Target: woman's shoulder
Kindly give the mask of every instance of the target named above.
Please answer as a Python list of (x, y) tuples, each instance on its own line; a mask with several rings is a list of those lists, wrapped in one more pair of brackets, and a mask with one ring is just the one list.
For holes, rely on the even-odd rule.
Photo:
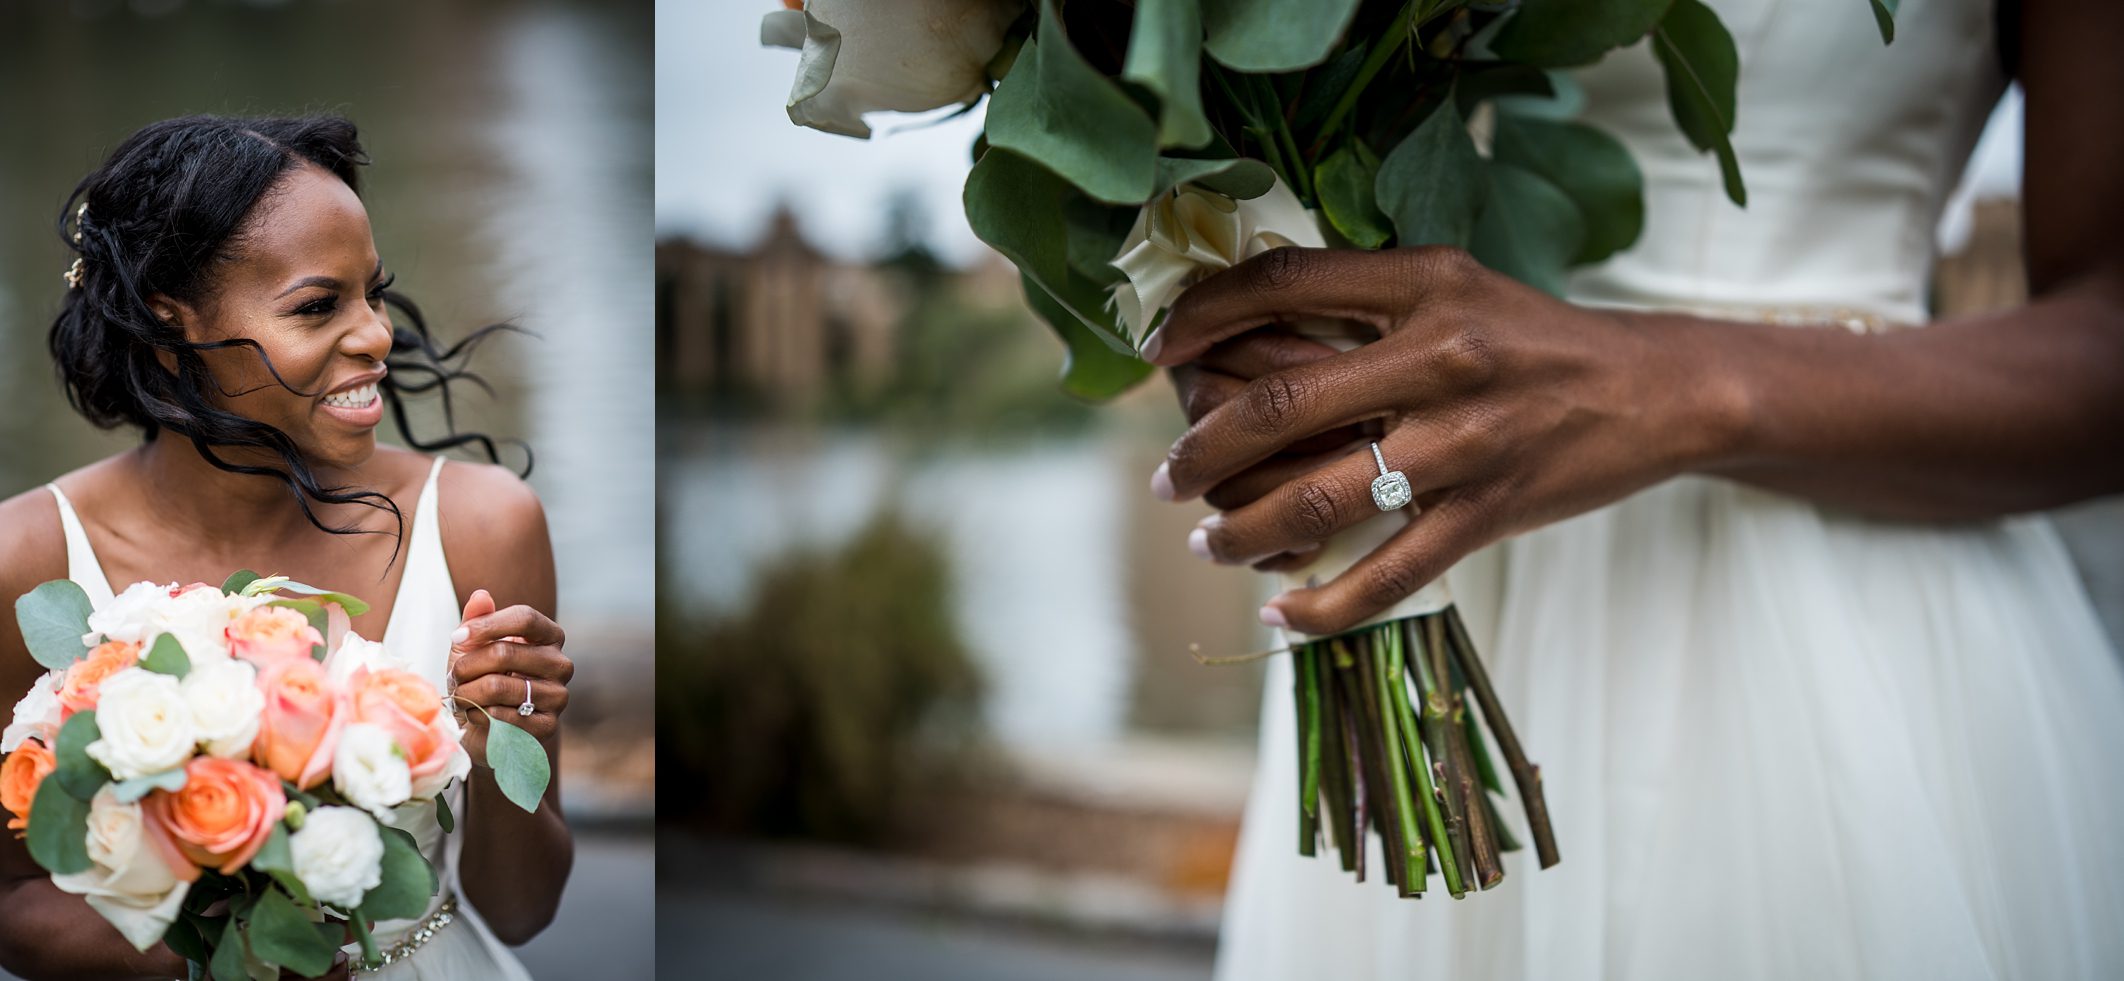
[(532, 487), (513, 471), (499, 465), (451, 459), (438, 475), (438, 527), (454, 573), (461, 565), (482, 572), (499, 572), (517, 563), (551, 554), (543, 505)]
[(29, 657), (23, 645), (14, 615), (14, 600), (43, 582), (68, 576), (65, 539), (60, 527), (56, 501), (44, 486), (38, 485), (0, 502), (0, 601), (0, 655), (0, 693), (9, 699), (27, 688), (43, 670)]

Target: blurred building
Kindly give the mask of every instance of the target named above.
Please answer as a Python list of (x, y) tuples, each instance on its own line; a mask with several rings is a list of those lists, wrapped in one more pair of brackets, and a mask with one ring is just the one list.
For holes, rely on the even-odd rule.
[(2027, 282), (2022, 260), (2022, 230), (2019, 199), (2008, 198), (1979, 199), (1974, 205), (1969, 238), (1959, 250), (1941, 257), (1934, 270), (1934, 315), (1943, 318), (2007, 309), (2027, 300)]

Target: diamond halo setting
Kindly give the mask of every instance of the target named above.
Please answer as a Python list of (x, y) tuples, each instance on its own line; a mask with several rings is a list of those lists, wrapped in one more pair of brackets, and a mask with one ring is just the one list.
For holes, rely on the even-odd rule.
[(1383, 512), (1396, 510), (1409, 504), (1413, 499), (1412, 488), (1405, 474), (1400, 471), (1388, 471), (1378, 444), (1374, 442), (1370, 445), (1381, 474), (1371, 484), (1371, 495), (1375, 504)]

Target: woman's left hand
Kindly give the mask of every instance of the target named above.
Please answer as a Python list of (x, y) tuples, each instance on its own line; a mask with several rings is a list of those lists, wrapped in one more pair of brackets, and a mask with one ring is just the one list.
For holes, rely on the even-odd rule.
[[(568, 685), (573, 673), (572, 661), (561, 651), (566, 637), (560, 625), (531, 606), (518, 605), (498, 610), (488, 591), (477, 589), (464, 608), (462, 625), (452, 636), (451, 674), (455, 695), (530, 733), (550, 750), (569, 699)], [(479, 711), (466, 711), (465, 747), (476, 765), (488, 766), (485, 753), (489, 720)], [(519, 706), (527, 700), (527, 686), (533, 714), (519, 716)]]
[[(1267, 252), (1191, 287), (1174, 306), (1146, 354), (1161, 366), (1190, 363), (1219, 342), (1264, 325), (1324, 317), (1355, 321), (1377, 331), (1377, 342), (1256, 377), (1209, 410), (1176, 442), (1151, 482), (1158, 496), (1181, 501), (1215, 489), (1229, 510), (1205, 520), (1189, 545), (1219, 563), (1252, 563), (1305, 550), (1379, 512), (1369, 493), (1379, 469), (1363, 444), (1338, 459), (1280, 471), (1257, 463), (1311, 435), (1377, 419), (1385, 430), (1378, 442), (1388, 468), (1406, 473), (1422, 510), (1407, 527), (1328, 583), (1279, 594), (1262, 611), (1263, 621), (1316, 634), (1332, 632), (1370, 616), (1432, 581), (1468, 552), (1500, 538), (1600, 506), (1701, 463), (1725, 444), (1738, 413), (1732, 393), (1719, 383), (1706, 322), (1680, 317), (1643, 316), (1575, 307), (1484, 268), (1459, 249), (1431, 247), (1381, 251), (1285, 248)], [(1242, 474), (1252, 487), (1226, 484)]]

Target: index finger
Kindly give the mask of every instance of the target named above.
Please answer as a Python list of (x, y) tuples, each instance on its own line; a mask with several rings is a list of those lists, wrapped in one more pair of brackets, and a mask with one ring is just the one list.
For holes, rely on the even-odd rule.
[(559, 626), (541, 612), (527, 605), (519, 604), (465, 621), (451, 637), (452, 646), (461, 649), (471, 649), (508, 637), (521, 637), (527, 644), (559, 646), (563, 643), (564, 633)]
[(1145, 342), (1144, 359), (1163, 367), (1195, 360), (1213, 345), (1256, 327), (1313, 318), (1331, 318), (1365, 323), (1384, 335), (1398, 311), (1405, 310), (1420, 280), (1403, 249), (1380, 252), (1349, 249), (1287, 247), (1270, 250), (1213, 275), (1188, 288), (1173, 305), (1164, 321)]
[(1416, 396), (1406, 379), (1396, 380), (1396, 364), (1373, 350), (1360, 348), (1253, 380), (1243, 391), (1209, 411), (1176, 440), (1152, 480), (1153, 494), (1168, 500), (1187, 500), (1308, 437), (1386, 414)]

